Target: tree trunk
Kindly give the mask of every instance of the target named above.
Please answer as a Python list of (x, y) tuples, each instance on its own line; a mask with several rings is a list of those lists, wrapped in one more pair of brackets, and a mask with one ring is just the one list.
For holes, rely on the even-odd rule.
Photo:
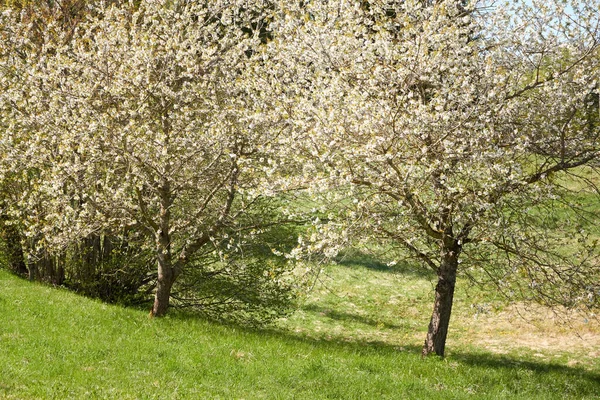
[(438, 271), (438, 282), (435, 289), (435, 301), (426, 339), (422, 353), (424, 357), (432, 353), (442, 357), (444, 356), (445, 347), (449, 324), (453, 303), (453, 298), (455, 287), (458, 264), (458, 259), (461, 248), (454, 240), (448, 245), (444, 245), (442, 251), (442, 261)]
[(63, 284), (65, 279), (65, 271), (64, 267), (66, 262), (66, 253), (64, 252), (54, 257), (56, 258), (55, 259), (56, 265), (55, 273), (56, 272), (53, 283), (59, 286)]
[(26, 264), (19, 231), (13, 226), (2, 223), (2, 238), (4, 241), (6, 252), (6, 256), (9, 269), (14, 273), (21, 276), (28, 276), (28, 270)]
[(37, 262), (35, 261), (28, 263), (28, 278), (30, 281), (34, 281), (38, 279), (38, 274), (39, 276)]
[(104, 235), (102, 242), (102, 261), (105, 262), (109, 262), (111, 259), (113, 248), (112, 238), (107, 235)]
[(151, 317), (160, 317), (165, 315), (169, 306), (171, 289), (176, 277), (170, 261), (165, 255), (159, 255), (158, 260), (158, 277), (154, 303), (151, 312)]
[(172, 196), (169, 181), (163, 177), (159, 191), (161, 198), (161, 205), (158, 228), (156, 235), (158, 274), (157, 285), (154, 304), (150, 314), (153, 317), (160, 317), (165, 315), (169, 306), (171, 289), (178, 275), (172, 261), (171, 248), (170, 225), (170, 208), (172, 204)]

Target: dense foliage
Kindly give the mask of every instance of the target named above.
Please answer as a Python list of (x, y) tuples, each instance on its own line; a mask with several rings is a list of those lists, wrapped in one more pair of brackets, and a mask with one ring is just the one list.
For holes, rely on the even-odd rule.
[[(215, 2), (192, 4), (151, 1), (134, 8), (107, 6), (95, 8), (87, 20), (69, 32), (62, 31), (60, 21), (51, 20), (45, 25), (30, 24), (25, 15), (8, 11), (3, 14), (3, 133), (4, 176), (11, 188), (20, 187), (11, 196), (5, 211), (19, 225), (29, 259), (55, 253), (68, 257), (72, 254), (113, 255), (136, 275), (135, 290), (147, 283), (148, 260), (153, 260), (159, 267), (150, 279), (155, 287), (154, 316), (166, 313), (174, 283), (184, 274), (187, 293), (192, 280), (206, 284), (195, 268), (205, 271), (204, 264), (219, 265), (206, 275), (213, 280), (227, 276), (245, 289), (229, 292), (224, 300), (252, 304), (258, 301), (247, 294), (251, 292), (270, 300), (269, 292), (287, 293), (291, 288), (281, 278), (283, 257), (272, 254), (260, 264), (246, 247), (262, 234), (264, 225), (276, 225), (276, 220), (267, 216), (274, 202), (265, 200), (271, 163), (276, 158), (273, 121), (262, 118), (263, 96), (245, 75), (252, 72), (252, 50), (261, 44), (260, 29), (242, 29), (256, 24), (264, 5), (258, 2), (243, 9), (245, 3)], [(135, 250), (142, 262), (127, 263), (128, 258), (118, 254), (120, 242)], [(263, 220), (249, 217), (258, 206)], [(108, 256), (99, 269), (115, 263)], [(285, 309), (286, 300), (275, 307)], [(195, 297), (208, 297), (204, 292)]]

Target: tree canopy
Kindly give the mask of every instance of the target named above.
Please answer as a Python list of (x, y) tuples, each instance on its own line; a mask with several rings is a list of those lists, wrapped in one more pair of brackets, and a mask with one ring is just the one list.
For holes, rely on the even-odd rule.
[[(265, 107), (262, 93), (248, 79), (255, 62), (250, 51), (261, 43), (260, 34), (243, 28), (255, 24), (265, 6), (258, 1), (250, 8), (243, 2), (212, 2), (199, 3), (148, 1), (136, 8), (107, 6), (94, 9), (94, 15), (79, 25), (68, 40), (49, 23), (37, 37), (42, 45), (30, 46), (27, 25), (19, 22), (23, 17), (7, 13), (5, 19), (23, 28), (23, 32), (13, 31), (6, 43), (5, 69), (11, 72), (2, 101), (9, 119), (3, 135), (6, 162), (14, 175), (27, 173), (29, 191), (19, 192), (17, 211), (22, 219), (26, 236), (41, 235), (40, 246), (57, 252), (76, 240), (97, 232), (114, 233), (133, 230), (153, 252), (158, 266), (155, 303), (151, 314), (163, 315), (167, 309), (173, 284), (200, 252), (216, 253), (222, 263), (234, 267), (228, 256), (239, 250), (235, 268), (242, 268), (243, 236), (254, 236), (268, 220), (258, 221), (247, 212), (258, 205), (267, 213), (268, 171), (276, 157), (274, 141), (277, 131), (259, 110)], [(279, 270), (264, 264), (263, 269), (277, 277)], [(31, 210), (41, 210), (33, 216)]]
[[(600, 4), (596, 1), (498, 3), (459, 0), (251, 2), (243, 1), (161, 1), (92, 6), (84, 19), (51, 18), (36, 24), (26, 13), (8, 9), (0, 18), (0, 99), (3, 197), (3, 218), (18, 229), (31, 256), (39, 248), (56, 253), (91, 235), (132, 235), (157, 264), (153, 315), (165, 315), (176, 281), (184, 287), (214, 275), (231, 276), (237, 290), (257, 284), (258, 298), (275, 300), (290, 287), (283, 281), (285, 258), (265, 230), (301, 212), (290, 206), (276, 208), (287, 200), (282, 193), (296, 190), (317, 206), (307, 217), (315, 222), (287, 259), (299, 258), (303, 251), (331, 256), (351, 244), (382, 250), (391, 262), (405, 256), (437, 274), (434, 307), (423, 353), (443, 355), (458, 273), (494, 286), (507, 296), (537, 300), (550, 305), (597, 308), (600, 300), (600, 264), (593, 231), (599, 212), (579, 204), (598, 193), (600, 42)], [(229, 274), (233, 271), (251, 271), (249, 280)]]
[[(582, 175), (583, 165), (595, 170), (599, 154), (598, 98), (599, 58), (598, 4), (572, 4), (577, 14), (567, 11), (562, 3), (507, 9), (495, 4), (486, 9), (483, 3), (449, 0), (424, 4), (420, 1), (390, 2), (311, 2), (287, 8), (279, 42), (273, 48), (280, 58), (273, 68), (282, 95), (294, 100), (295, 142), (303, 144), (307, 182), (330, 205), (328, 222), (318, 226), (310, 248), (343, 247), (356, 238), (372, 247), (374, 242), (396, 257), (409, 256), (435, 272), (438, 277), (434, 310), (423, 352), (443, 355), (457, 273), (484, 269), (486, 279), (508, 295), (516, 289), (549, 304), (598, 306), (598, 252), (576, 222), (579, 216), (597, 222), (598, 212), (582, 212), (565, 191), (565, 182), (577, 181), (580, 189), (594, 194), (596, 187)], [(564, 239), (565, 232), (582, 232), (579, 242)], [(570, 208), (562, 217), (557, 215), (557, 208)], [(560, 221), (548, 224), (548, 212)]]

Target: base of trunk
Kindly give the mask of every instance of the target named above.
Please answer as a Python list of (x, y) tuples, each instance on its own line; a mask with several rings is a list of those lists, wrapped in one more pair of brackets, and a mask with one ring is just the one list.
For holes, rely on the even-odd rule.
[(445, 347), (451, 313), (452, 309), (456, 278), (457, 266), (458, 262), (443, 266), (438, 275), (438, 281), (435, 291), (435, 301), (427, 335), (422, 352), (423, 357), (434, 353), (443, 358), (445, 351)]
[(172, 267), (168, 266), (160, 265), (159, 270), (156, 290), (154, 303), (150, 313), (152, 317), (161, 317), (165, 315), (169, 307), (170, 301), (171, 290), (176, 277)]
[(169, 307), (170, 299), (170, 284), (168, 289), (159, 285), (159, 287), (157, 287), (157, 291), (155, 295), (155, 299), (150, 314), (151, 317), (160, 317), (165, 316)]

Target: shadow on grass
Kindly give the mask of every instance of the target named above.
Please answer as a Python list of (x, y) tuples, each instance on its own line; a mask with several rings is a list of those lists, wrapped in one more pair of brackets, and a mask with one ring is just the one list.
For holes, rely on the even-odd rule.
[[(347, 339), (336, 336), (313, 336), (304, 332), (294, 332), (274, 326), (270, 326), (256, 327), (243, 325), (233, 322), (216, 321), (199, 315), (187, 312), (184, 310), (172, 310), (163, 318), (185, 321), (201, 320), (208, 323), (224, 329), (231, 329), (236, 331), (258, 336), (272, 338), (277, 340), (297, 342), (320, 347), (322, 346), (349, 350), (358, 353), (367, 352), (371, 353), (376, 352), (384, 354), (403, 352), (408, 353), (421, 354), (421, 346), (397, 344), (399, 345), (394, 345), (378, 340), (365, 340)], [(354, 318), (355, 316), (350, 314), (347, 318)], [(400, 328), (400, 326), (389, 325), (392, 327)]]
[[(256, 328), (246, 327), (234, 324), (217, 324), (224, 328), (228, 327), (238, 331), (267, 338), (317, 347), (326, 349), (339, 350), (361, 355), (379, 354), (383, 356), (396, 354), (411, 357), (415, 363), (423, 362), (423, 368), (427, 369), (432, 362), (438, 365), (452, 375), (456, 367), (456, 363), (465, 367), (500, 372), (500, 376), (492, 374), (488, 376), (485, 372), (478, 373), (478, 376), (485, 375), (487, 379), (503, 381), (516, 371), (528, 371), (542, 384), (560, 380), (559, 387), (564, 382), (576, 389), (578, 393), (600, 393), (600, 373), (595, 369), (588, 369), (578, 366), (569, 366), (548, 362), (533, 360), (523, 357), (491, 354), (475, 350), (471, 351), (463, 349), (449, 349), (449, 354), (445, 360), (435, 356), (431, 356), (421, 360), (422, 347), (411, 344), (403, 344), (393, 345), (387, 342), (352, 339), (348, 339), (334, 336), (312, 336), (303, 332), (295, 332), (284, 330), (274, 327)], [(340, 315), (340, 318), (356, 319), (355, 315)], [(522, 378), (515, 376), (515, 385)], [(375, 323), (368, 319), (362, 323)], [(181, 314), (178, 318), (188, 318)], [(468, 371), (462, 374), (469, 375)]]
[[(336, 337), (329, 338), (317, 337), (311, 337), (298, 333), (287, 332), (274, 329), (264, 329), (255, 332), (279, 340), (295, 341), (313, 346), (344, 350), (359, 354), (367, 355), (376, 353), (384, 356), (397, 354), (400, 362), (407, 362), (406, 357), (410, 357), (416, 365), (423, 363), (423, 370), (428, 370), (432, 363), (446, 371), (440, 373), (440, 378), (447, 376), (452, 380), (455, 373), (456, 364), (469, 368), (461, 374), (467, 377), (473, 375), (473, 379), (485, 379), (492, 385), (504, 385), (507, 378), (512, 380), (518, 392), (519, 380), (523, 378), (516, 371), (525, 371), (533, 376), (532, 381), (536, 381), (543, 385), (557, 384), (553, 388), (560, 388), (566, 385), (572, 390), (583, 398), (591, 395), (593, 399), (600, 390), (600, 373), (596, 371), (577, 366), (573, 367), (541, 361), (532, 360), (522, 357), (513, 357), (460, 349), (455, 351), (451, 350), (446, 359), (442, 359), (436, 356), (431, 356), (424, 359), (421, 358), (422, 347), (411, 344), (392, 345), (386, 342), (359, 340), (347, 340)], [(500, 372), (488, 374), (485, 370)], [(468, 372), (475, 368), (478, 372)]]
[(302, 307), (302, 310), (318, 313), (332, 319), (340, 321), (355, 322), (376, 327), (391, 329), (406, 329), (406, 325), (393, 324), (354, 313), (337, 311), (329, 309), (326, 307), (325, 307), (312, 304)]
[(531, 360), (503, 355), (498, 355), (487, 353), (457, 351), (459, 352), (452, 352), (451, 359), (466, 365), (476, 367), (489, 368), (497, 370), (511, 370), (518, 369), (530, 371), (536, 375), (541, 376), (551, 374), (557, 374), (563, 377), (570, 377), (574, 379), (583, 379), (594, 385), (597, 385), (600, 393), (600, 373), (580, 367), (574, 367), (557, 364)]
[(404, 354), (417, 356), (421, 354), (422, 347), (411, 344), (404, 344), (392, 345), (386, 342), (375, 340), (362, 340), (346, 338), (342, 338), (337, 336), (309, 336), (302, 332), (298, 333), (282, 330), (275, 328), (265, 328), (263, 329), (249, 329), (247, 331), (278, 340), (296, 342), (316, 347), (340, 350), (357, 354), (373, 354), (375, 353), (383, 355)]
[[(431, 369), (431, 363), (437, 365), (434, 369), (443, 368), (439, 379), (449, 378), (452, 383), (457, 364), (467, 368), (461, 375), (467, 379), (479, 380), (483, 379), (492, 386), (502, 386), (507, 384), (506, 379), (510, 379), (512, 383), (507, 385), (518, 393), (522, 376), (516, 371), (526, 371), (526, 375), (533, 377), (529, 381), (538, 382), (541, 386), (550, 385), (555, 389), (567, 388), (581, 398), (595, 398), (600, 391), (600, 372), (577, 366), (568, 366), (548, 362), (531, 360), (523, 357), (513, 357), (460, 349), (452, 352), (444, 359), (434, 356), (422, 358), (422, 347), (411, 344), (404, 344), (392, 345), (386, 342), (362, 340), (348, 340), (337, 337), (328, 338), (307, 336), (300, 333), (295, 333), (268, 329), (257, 331), (260, 335), (266, 335), (276, 340), (284, 340), (297, 342), (323, 348), (337, 349), (363, 355), (380, 354), (384, 356), (397, 354), (399, 362), (408, 362), (405, 357), (409, 357), (418, 369), (421, 362), (423, 370)], [(487, 370), (493, 373), (484, 372)]]
[(375, 256), (355, 249), (349, 249), (339, 254), (334, 260), (339, 265), (349, 267), (361, 267), (376, 271), (390, 273), (396, 273), (405, 275), (409, 275), (417, 277), (432, 277), (432, 272), (426, 269), (410, 263), (406, 261), (402, 261), (392, 266), (383, 262)]

